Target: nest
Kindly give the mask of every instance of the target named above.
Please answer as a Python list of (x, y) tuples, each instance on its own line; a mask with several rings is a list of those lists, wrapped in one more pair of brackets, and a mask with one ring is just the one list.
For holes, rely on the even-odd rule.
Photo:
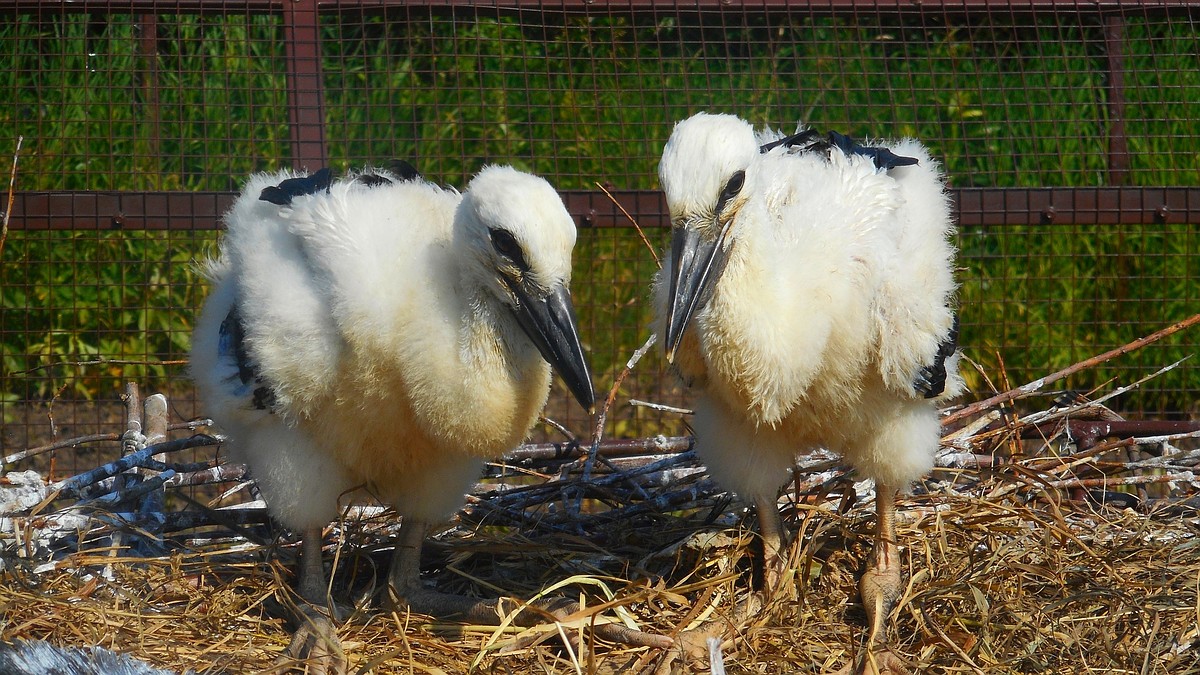
[[(720, 489), (693, 456), (690, 437), (602, 440), (603, 412), (592, 441), (524, 446), (489, 470), (454, 521), (425, 545), (424, 578), (443, 592), (528, 599), (549, 592), (577, 596), (584, 609), (566, 621), (529, 628), (466, 625), (380, 608), (376, 598), (399, 523), (385, 508), (355, 502), (327, 531), (325, 557), (335, 565), (333, 595), (355, 609), (338, 630), (354, 673), (834, 672), (852, 662), (866, 646), (865, 615), (857, 599), (856, 580), (871, 544), (874, 491), (831, 456), (804, 457), (779, 504), (790, 530), (793, 589), (733, 628), (708, 659), (594, 643), (585, 629), (590, 622), (615, 620), (668, 636), (728, 616), (749, 591), (757, 558), (752, 511)], [(1200, 423), (1120, 420), (1103, 402), (1136, 382), (1091, 399), (1041, 391), (1068, 371), (944, 414), (944, 442), (934, 471), (899, 501), (899, 534), (907, 586), (883, 642), (913, 672), (1194, 672), (1200, 665), (1200, 499), (1195, 472), (1200, 456)], [(43, 639), (63, 646), (101, 645), (176, 671), (207, 673), (281, 672), (278, 659), (291, 638), (287, 615), (298, 545), (272, 522), (241, 468), (208, 460), (188, 463), (172, 459), (180, 449), (215, 446), (221, 439), (201, 433), (206, 420), (167, 424), (165, 399), (140, 399), (132, 386), (122, 459), (49, 485), (38, 472), (11, 470), (43, 448), (9, 457), (2, 488), (3, 639)]]

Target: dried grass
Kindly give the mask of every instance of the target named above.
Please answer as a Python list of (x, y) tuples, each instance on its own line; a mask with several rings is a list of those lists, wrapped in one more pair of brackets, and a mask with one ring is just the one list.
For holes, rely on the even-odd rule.
[[(1196, 470), (1198, 432), (1183, 431), (1139, 443), (1099, 441), (1081, 449), (1064, 435), (1102, 412), (1096, 403), (1077, 400), (1065, 406), (1025, 392), (1014, 410), (1009, 399), (956, 418), (937, 470), (901, 501), (900, 537), (908, 584), (884, 643), (914, 673), (1183, 673), (1200, 671), (1200, 547)], [(385, 567), (397, 524), (386, 512), (356, 507), (328, 532), (326, 555), (337, 559), (334, 596), (358, 607), (338, 631), (354, 670), (377, 673), (498, 673), (709, 672), (706, 658), (685, 662), (668, 654), (600, 645), (575, 656), (558, 637), (595, 621), (622, 620), (641, 629), (670, 634), (729, 615), (748, 590), (754, 541), (752, 516), (713, 484), (688, 452), (658, 452), (662, 442), (602, 444), (598, 461), (526, 449), (520, 460), (493, 468), (456, 521), (427, 545), (425, 577), (445, 592), (527, 598), (546, 591), (576, 595), (586, 607), (574, 620), (533, 629), (465, 625), (378, 609), (370, 596)], [(51, 554), (30, 544), (39, 519), (68, 506), (60, 496), (14, 519), (22, 536), (5, 547), (0, 592), (4, 638), (46, 639), (61, 645), (102, 645), (175, 670), (221, 673), (269, 672), (290, 638), (281, 605), (290, 601), (295, 545), (264, 522), (261, 507), (240, 510), (238, 536), (209, 520), (166, 534), (167, 554), (129, 557), (103, 536), (115, 528), (103, 524), (47, 569), (34, 570)], [(865, 645), (865, 616), (856, 597), (856, 580), (870, 545), (873, 493), (826, 457), (810, 458), (780, 502), (791, 530), (795, 596), (779, 598), (739, 626), (721, 647), (728, 673), (825, 673), (843, 667), (859, 655)], [(1110, 505), (1117, 491), (1129, 496), (1131, 508)]]

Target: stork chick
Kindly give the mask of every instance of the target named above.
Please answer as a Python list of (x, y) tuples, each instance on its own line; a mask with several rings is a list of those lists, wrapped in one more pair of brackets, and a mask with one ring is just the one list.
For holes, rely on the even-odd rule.
[(593, 388), (568, 288), (576, 229), (558, 194), (545, 180), (507, 167), (487, 166), (462, 193), (426, 182), (406, 165), (390, 171), (375, 170), (333, 181), (326, 170), (304, 177), (287, 171), (253, 176), (227, 215), (221, 256), (208, 266), (214, 286), (196, 327), (191, 367), (207, 410), (227, 433), (233, 457), (248, 464), (275, 519), (303, 536), (298, 592), (315, 607), (329, 604), (321, 558), (322, 530), (338, 513), (340, 497), (361, 486), (403, 516), (402, 534), (388, 577), (391, 596), (417, 612), (495, 623), (498, 601), (482, 602), (425, 590), (419, 579), (420, 548), (428, 527), (457, 510), (487, 459), (498, 457), (524, 440), (547, 399), (553, 365), (584, 409), (594, 408)]
[(822, 447), (838, 451), (857, 471), (876, 481), (877, 527), (874, 550), (859, 588), (875, 637), (902, 592), (894, 519), (895, 493), (930, 470), (940, 435), (935, 400), (962, 391), (957, 365), (951, 217), (941, 174), (926, 150), (914, 140), (867, 148), (842, 135), (756, 133), (750, 124), (734, 116), (699, 114), (677, 124), (664, 148), (659, 171), (673, 226), (671, 249), (655, 286), (655, 303), (667, 358), (696, 393), (694, 424), (697, 451), (716, 479), (755, 505), (766, 552), (768, 593), (777, 585), (784, 562), (785, 535), (775, 499), (798, 454)]

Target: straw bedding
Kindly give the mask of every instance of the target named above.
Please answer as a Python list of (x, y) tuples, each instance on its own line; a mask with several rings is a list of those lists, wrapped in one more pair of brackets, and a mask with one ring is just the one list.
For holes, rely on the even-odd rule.
[[(885, 643), (896, 662), (913, 673), (1180, 673), (1200, 671), (1200, 501), (1195, 474), (1200, 444), (1197, 424), (1078, 440), (1081, 426), (1113, 414), (1101, 402), (1044, 395), (1030, 389), (949, 412), (938, 468), (900, 501), (900, 540), (908, 585)], [(593, 445), (528, 446), (491, 468), (455, 521), (430, 540), (424, 562), (426, 578), (446, 592), (530, 598), (542, 592), (578, 596), (585, 607), (574, 620), (527, 629), (475, 626), (380, 609), (375, 594), (399, 523), (370, 503), (353, 505), (326, 533), (326, 558), (335, 557), (334, 596), (353, 611), (338, 631), (354, 672), (405, 673), (712, 672), (708, 657), (593, 644), (584, 629), (589, 622), (618, 620), (671, 636), (702, 624), (716, 627), (751, 590), (756, 552), (746, 508), (713, 483), (691, 455), (688, 438), (599, 440)], [(207, 673), (282, 672), (293, 664), (277, 662), (289, 640), (288, 612), (297, 546), (271, 522), (239, 468), (173, 461), (162, 442), (208, 449), (216, 441), (183, 423), (148, 443), (126, 433), (126, 456), (144, 450), (137, 480), (56, 481), (18, 502), (11, 499), (28, 475), (11, 473), (2, 480), (6, 496), (0, 601), (3, 638), (105, 646), (171, 670)], [(794, 482), (779, 500), (791, 533), (795, 588), (738, 625), (728, 626), (719, 650), (728, 673), (835, 673), (860, 657), (866, 632), (855, 584), (870, 543), (873, 489), (845, 472), (834, 456), (801, 458)]]

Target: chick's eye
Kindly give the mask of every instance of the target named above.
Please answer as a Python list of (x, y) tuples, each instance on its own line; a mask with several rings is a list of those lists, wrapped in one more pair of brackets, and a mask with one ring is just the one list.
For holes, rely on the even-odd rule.
[(744, 184), (745, 178), (745, 172), (742, 170), (737, 170), (730, 178), (722, 190), (717, 203), (716, 212), (720, 213), (726, 204), (740, 192)]
[(500, 255), (508, 259), (521, 268), (527, 268), (521, 248), (513, 235), (506, 230), (500, 229), (490, 229), (490, 235), (491, 241), (494, 248)]
[(739, 170), (733, 174), (722, 191), (722, 195), (723, 200), (727, 200), (737, 195), (741, 190), (744, 184), (745, 178), (745, 171)]

